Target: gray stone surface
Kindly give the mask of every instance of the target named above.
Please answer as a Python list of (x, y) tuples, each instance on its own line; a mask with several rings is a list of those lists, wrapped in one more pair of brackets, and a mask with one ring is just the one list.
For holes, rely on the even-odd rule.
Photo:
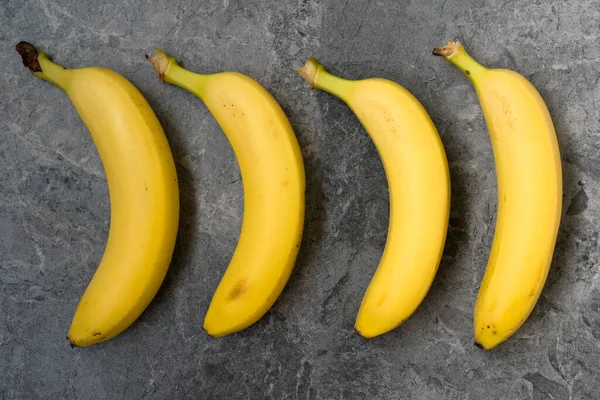
[[(600, 395), (600, 282), (598, 272), (600, 148), (600, 85), (600, 1), (450, 0), (437, 2), (357, 0), (213, 1), (92, 0), (1, 0), (0, 7), (0, 387), (1, 399), (140, 399), (597, 399)], [(181, 185), (182, 219), (174, 262), (157, 298), (131, 329), (102, 345), (72, 350), (64, 339), (72, 314), (101, 257), (108, 231), (109, 203), (103, 169), (91, 139), (62, 91), (29, 75), (12, 48), (20, 40), (29, 40), (67, 66), (105, 65), (125, 75), (144, 93), (163, 123), (174, 152)], [(272, 92), (287, 113), (301, 143), (307, 170), (307, 211), (305, 235), (295, 272), (279, 301), (266, 316), (248, 330), (221, 339), (211, 339), (200, 329), (206, 309), (235, 246), (242, 219), (242, 190), (237, 164), (224, 135), (200, 101), (181, 89), (159, 83), (142, 55), (158, 44), (195, 71), (237, 70), (254, 77)], [(431, 48), (450, 38), (460, 38), (477, 59), (489, 66), (514, 68), (532, 80), (546, 100), (556, 125), (564, 164), (564, 213), (554, 261), (544, 292), (532, 316), (513, 338), (489, 353), (472, 345), (472, 311), (489, 250), (494, 226), (496, 189), (491, 147), (474, 91), (468, 81), (450, 65), (430, 55)], [(291, 68), (313, 54), (332, 71), (350, 78), (377, 76), (396, 80), (414, 93), (431, 113), (446, 147), (452, 178), (452, 211), (447, 246), (436, 281), (420, 309), (399, 329), (367, 342), (352, 329), (360, 299), (378, 263), (386, 236), (388, 205), (386, 178), (373, 145), (349, 109), (331, 95), (309, 89)]]

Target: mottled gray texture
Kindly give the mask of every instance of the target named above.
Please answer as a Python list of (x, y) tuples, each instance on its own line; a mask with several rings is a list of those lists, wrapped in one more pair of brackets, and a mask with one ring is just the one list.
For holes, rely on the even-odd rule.
[[(5, 399), (199, 399), (597, 399), (600, 392), (600, 283), (598, 272), (600, 148), (600, 58), (599, 1), (447, 0), (442, 2), (337, 0), (319, 3), (311, 0), (259, 1), (90, 1), (88, 6), (77, 0), (2, 0), (0, 7), (0, 305), (0, 398)], [(155, 301), (129, 330), (104, 344), (84, 349), (70, 349), (65, 338), (72, 314), (101, 257), (108, 231), (109, 205), (104, 172), (93, 143), (66, 96), (58, 89), (29, 75), (12, 48), (20, 40), (28, 40), (51, 54), (56, 61), (71, 66), (104, 65), (124, 74), (144, 93), (163, 123), (176, 159), (181, 188), (182, 214), (178, 244), (168, 277)], [(159, 83), (143, 55), (158, 44), (195, 71), (237, 70), (255, 78), (271, 91), (289, 116), (302, 148), (307, 171), (307, 206), (305, 235), (295, 272), (279, 301), (265, 317), (249, 329), (222, 339), (211, 339), (200, 329), (205, 311), (236, 244), (242, 217), (242, 189), (237, 164), (226, 138), (201, 102), (181, 89)], [(550, 277), (534, 313), (514, 337), (490, 353), (472, 345), (472, 311), (492, 239), (496, 202), (495, 175), (490, 144), (476, 96), (469, 82), (447, 63), (430, 55), (431, 48), (450, 38), (460, 38), (476, 58), (488, 66), (514, 68), (532, 80), (546, 100), (555, 121), (564, 165), (564, 215)], [(374, 147), (350, 110), (335, 97), (309, 89), (291, 68), (313, 54), (332, 71), (350, 78), (377, 76), (397, 80), (416, 95), (431, 114), (446, 147), (452, 179), (451, 221), (445, 254), (434, 285), (420, 309), (399, 329), (367, 342), (352, 329), (359, 302), (378, 263), (386, 237), (388, 205), (386, 178)]]

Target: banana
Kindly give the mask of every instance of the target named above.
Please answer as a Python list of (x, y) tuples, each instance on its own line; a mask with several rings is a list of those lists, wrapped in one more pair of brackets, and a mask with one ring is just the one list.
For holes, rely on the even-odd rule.
[(303, 162), (298, 143), (291, 126), (281, 108), (271, 95), (259, 83), (244, 75), (233, 72), (225, 72), (208, 75), (193, 73), (181, 67), (174, 58), (167, 56), (161, 49), (156, 49), (153, 57), (147, 56), (161, 80), (184, 88), (201, 99), (216, 119), (232, 146), (240, 168), (244, 193), (244, 213), (240, 237), (230, 263), (214, 294), (206, 315), (203, 326), (207, 333), (215, 337), (223, 336), (247, 328), (262, 317), (279, 297), (292, 271), (300, 245), (303, 230), (305, 199), (305, 178)]
[(39, 52), (30, 44), (23, 42), (16, 45), (25, 65), (38, 77), (51, 82), (65, 91), (88, 129), (97, 148), (105, 170), (110, 195), (111, 209), (110, 232), (103, 257), (77, 308), (67, 336), (73, 346), (87, 346), (108, 340), (128, 328), (140, 315), (156, 294), (164, 278), (171, 260), (178, 226), (179, 204), (177, 176), (170, 148), (161, 126), (153, 111), (139, 91), (128, 81), (114, 71), (98, 67), (75, 69), (65, 68), (52, 62), (45, 53)]
[(390, 205), (389, 230), (382, 258), (375, 274), (363, 298), (355, 324), (356, 329), (363, 337), (370, 338), (391, 330), (403, 323), (417, 308), (429, 290), (437, 270), (444, 246), (449, 218), (450, 188), (449, 172), (444, 149), (436, 129), (427, 112), (416, 98), (400, 85), (385, 79), (346, 80), (330, 74), (316, 59), (310, 58), (303, 68), (298, 68), (299, 73), (313, 87), (324, 90), (338, 97), (348, 104), (365, 128), (375, 144), (383, 163), (389, 187)]
[(553, 123), (544, 101), (531, 83), (518, 73), (504, 69), (487, 69), (474, 60), (458, 42), (450, 41), (446, 46), (434, 49), (434, 54), (443, 57), (463, 72), (473, 84), (479, 98), (492, 143), (497, 173), (498, 197), (497, 221), (489, 261), (479, 292), (475, 308), (474, 323), (474, 339), (477, 346), (490, 350), (514, 334), (530, 315), (540, 295), (550, 267), (561, 216), (562, 198), (562, 177), (560, 155)]

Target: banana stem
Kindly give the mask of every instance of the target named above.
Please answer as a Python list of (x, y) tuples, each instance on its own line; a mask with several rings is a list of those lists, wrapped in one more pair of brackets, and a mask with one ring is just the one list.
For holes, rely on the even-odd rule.
[(316, 59), (311, 57), (302, 68), (296, 66), (296, 69), (299, 73), (312, 87), (323, 90), (338, 97), (343, 99), (347, 97), (352, 89), (352, 81), (338, 77), (328, 72), (323, 65), (319, 63)]
[(66, 91), (71, 80), (72, 75), (68, 69), (51, 61), (45, 53), (38, 51), (32, 44), (25, 42), (21, 42), (16, 45), (16, 50), (22, 58), (23, 63), (35, 76), (48, 81)]
[(433, 54), (442, 57), (454, 65), (466, 75), (471, 81), (479, 75), (485, 72), (487, 69), (470, 56), (460, 42), (449, 40), (446, 46), (433, 48)]
[(209, 76), (192, 72), (180, 66), (175, 58), (168, 56), (165, 52), (156, 47), (154, 56), (146, 55), (147, 60), (150, 62), (157, 73), (159, 79), (167, 83), (178, 86), (194, 93), (203, 93), (203, 87), (208, 77)]

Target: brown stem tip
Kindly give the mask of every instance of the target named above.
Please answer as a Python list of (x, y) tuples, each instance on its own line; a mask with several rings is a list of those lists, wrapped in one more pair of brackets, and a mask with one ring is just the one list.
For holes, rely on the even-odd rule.
[(309, 83), (311, 87), (314, 87), (316, 75), (318, 70), (318, 63), (315, 59), (311, 57), (307, 61), (303, 67), (295, 67), (296, 71)]
[(155, 48), (155, 56), (146, 55), (146, 59), (149, 61), (157, 73), (159, 80), (164, 81), (164, 76), (168, 68), (170, 62), (165, 52), (158, 48)]
[(440, 56), (446, 58), (450, 57), (451, 56), (462, 46), (459, 41), (457, 41), (449, 40), (447, 44), (445, 46), (441, 47), (436, 47), (432, 50), (433, 55)]
[(15, 46), (16, 50), (22, 58), (23, 65), (29, 69), (32, 73), (38, 72), (42, 72), (42, 70), (38, 60), (38, 52), (36, 48), (31, 44), (27, 42), (21, 41)]

